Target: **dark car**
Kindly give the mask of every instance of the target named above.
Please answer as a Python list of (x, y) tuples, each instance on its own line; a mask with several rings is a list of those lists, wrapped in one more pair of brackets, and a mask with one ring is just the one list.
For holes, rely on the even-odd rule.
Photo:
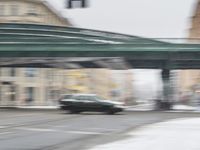
[(112, 114), (123, 111), (124, 108), (123, 103), (106, 100), (103, 99), (94, 94), (68, 94), (70, 95), (65, 95), (59, 100), (60, 106), (61, 109), (70, 111), (72, 113), (78, 113), (87, 111), (98, 112), (105, 112), (109, 114)]

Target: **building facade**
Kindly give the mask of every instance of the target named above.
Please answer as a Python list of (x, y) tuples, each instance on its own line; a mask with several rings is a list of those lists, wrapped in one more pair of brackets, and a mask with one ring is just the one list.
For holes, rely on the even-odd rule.
[[(199, 95), (200, 87), (200, 70), (195, 70), (195, 69), (193, 70), (182, 70), (178, 72), (178, 77), (179, 93), (179, 97), (180, 101), (187, 101), (184, 99), (188, 99), (188, 103), (189, 101), (193, 101), (195, 99), (196, 95)], [(193, 15), (191, 18), (191, 27), (190, 27), (188, 36), (189, 40), (188, 41), (192, 43), (194, 42), (196, 43), (200, 43), (200, 1), (198, 0), (196, 4), (197, 4), (195, 9), (194, 10)]]
[(39, 24), (52, 25), (65, 26), (69, 26), (71, 25), (69, 21), (65, 18), (55, 9), (48, 3), (44, 1), (40, 0), (0, 0), (0, 23), (10, 22), (15, 23), (24, 23)]
[[(17, 105), (21, 106), (26, 105), (55, 105), (57, 101), (61, 94), (66, 93), (95, 93), (99, 95), (108, 99), (125, 100), (130, 95), (126, 95), (128, 91), (132, 91), (131, 86), (126, 86), (129, 84), (132, 85), (132, 83), (128, 82), (128, 77), (123, 79), (128, 83), (125, 87), (123, 80), (120, 84), (114, 81), (112, 71), (108, 69), (74, 69), (66, 70), (62, 69), (44, 68), (0, 68), (0, 105), (9, 106)], [(62, 16), (59, 12), (46, 2), (41, 0), (0, 0), (0, 23), (16, 23), (53, 25), (60, 26), (71, 26), (70, 21)], [(124, 88), (119, 89), (120, 86)]]
[(65, 71), (60, 69), (40, 68), (1, 68), (1, 72), (0, 77), (1, 84), (0, 91), (1, 89), (0, 101), (0, 105), (8, 106), (19, 105), (55, 105), (57, 100), (60, 93), (64, 88), (63, 81), (65, 81), (65, 76), (63, 76), (63, 71)]
[[(66, 70), (45, 68), (0, 68), (0, 83), (1, 81), (0, 90), (0, 105), (8, 106), (19, 105), (55, 105), (59, 96), (64, 90), (65, 85), (64, 85), (66, 78)], [(62, 17), (60, 13), (57, 11), (50, 5), (47, 2), (39, 0), (0, 0), (0, 23), (9, 23), (42, 24), (46, 25), (67, 26), (71, 26), (70, 22), (66, 18)]]

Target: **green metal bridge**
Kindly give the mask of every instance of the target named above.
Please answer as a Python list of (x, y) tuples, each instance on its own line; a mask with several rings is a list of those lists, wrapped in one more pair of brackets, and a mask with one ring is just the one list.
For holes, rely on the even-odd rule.
[(69, 69), (73, 68), (100, 68), (123, 69), (139, 68), (146, 69), (162, 69), (162, 77), (164, 85), (164, 102), (168, 102), (170, 98), (169, 89), (170, 70), (177, 69), (200, 69), (200, 44), (184, 43), (172, 43), (134, 36), (85, 29), (78, 28), (27, 24), (20, 24), (2, 23), (0, 26), (0, 67), (56, 67)]
[[(15, 61), (14, 65), (18, 65), (17, 61), (20, 58), (28, 58), (33, 60), (42, 61), (45, 65), (45, 58), (50, 58), (48, 60), (59, 57), (59, 60), (68, 60), (73, 57), (91, 57), (94, 59), (85, 59), (84, 63), (81, 63), (87, 67), (99, 67), (98, 63), (93, 63), (100, 58), (104, 60), (112, 60), (110, 58), (122, 58), (123, 61), (129, 64), (129, 67), (133, 68), (172, 69), (196, 69), (200, 68), (200, 44), (177, 44), (158, 41), (146, 38), (139, 37), (100, 31), (76, 28), (40, 25), (26, 24), (8, 24), (0, 24), (0, 55), (1, 65), (6, 64), (5, 61), (12, 63), (8, 58), (12, 58), (13, 62)], [(19, 65), (24, 64), (19, 61)], [(91, 65), (87, 64), (88, 61)]]

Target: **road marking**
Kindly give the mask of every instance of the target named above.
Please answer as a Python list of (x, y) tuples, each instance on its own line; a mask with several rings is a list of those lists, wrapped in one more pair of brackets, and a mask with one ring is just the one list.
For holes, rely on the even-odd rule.
[(94, 132), (80, 131), (63, 131), (66, 133), (77, 134), (81, 134), (94, 135), (106, 134), (107, 133)]
[(82, 131), (76, 131), (72, 130), (68, 131), (62, 130), (48, 129), (40, 128), (36, 128), (22, 127), (17, 127), (14, 129), (23, 130), (31, 131), (40, 132), (58, 132), (70, 134), (84, 134), (91, 135), (95, 135), (108, 134), (106, 133), (96, 132)]
[(55, 126), (53, 125), (50, 127), (59, 128), (70, 127), (67, 125), (57, 125)]
[(0, 126), (0, 129), (7, 128), (7, 126)]
[(0, 135), (9, 134), (14, 132), (1, 132)]
[(92, 130), (101, 130), (105, 132), (112, 131), (118, 131), (118, 129), (112, 128), (113, 129), (107, 128), (87, 128), (85, 129)]
[(31, 116), (35, 116), (37, 114), (33, 113), (29, 113), (31, 114), (22, 114), (11, 116), (4, 118), (0, 118), (2, 119), (6, 120), (4, 119), (9, 119), (17, 117), (22, 117)]
[(37, 115), (35, 113), (31, 113), (29, 114), (17, 115), (13, 117), (21, 117), (32, 116)]
[(34, 128), (22, 127), (18, 127), (14, 129), (25, 130), (31, 131), (44, 132), (54, 132), (57, 130), (50, 129), (38, 128)]

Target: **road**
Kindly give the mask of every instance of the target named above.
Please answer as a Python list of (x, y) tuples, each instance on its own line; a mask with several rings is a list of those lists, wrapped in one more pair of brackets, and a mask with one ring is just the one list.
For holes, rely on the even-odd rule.
[(5, 110), (1, 109), (0, 112), (0, 150), (81, 150), (88, 149), (96, 145), (103, 144), (118, 140), (126, 137), (126, 133), (132, 130), (137, 129), (137, 127), (142, 126), (148, 124), (159, 122), (171, 119), (189, 117), (200, 117), (200, 113), (185, 113), (163, 112), (124, 112), (120, 114), (114, 115), (107, 115), (100, 113), (84, 113), (75, 115), (66, 113), (61, 111), (51, 110), (41, 111), (30, 110), (32, 111), (24, 110)]

